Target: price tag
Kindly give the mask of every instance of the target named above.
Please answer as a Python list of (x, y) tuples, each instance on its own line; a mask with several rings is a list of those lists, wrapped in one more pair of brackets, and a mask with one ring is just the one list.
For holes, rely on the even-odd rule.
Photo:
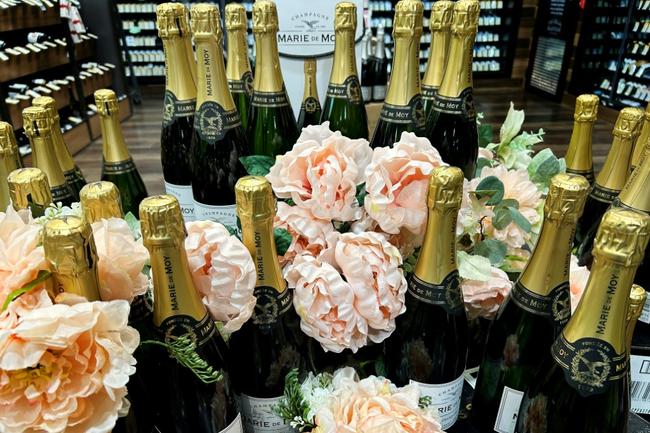
[(634, 355), (631, 355), (630, 360), (631, 383), (630, 390), (631, 399), (630, 410), (633, 412), (643, 414), (650, 414), (650, 357)]

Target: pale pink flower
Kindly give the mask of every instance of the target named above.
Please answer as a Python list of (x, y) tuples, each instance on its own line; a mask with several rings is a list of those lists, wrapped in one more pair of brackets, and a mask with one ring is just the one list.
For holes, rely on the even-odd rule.
[(186, 224), (188, 235), (185, 241), (185, 247), (194, 283), (197, 289), (203, 297), (203, 302), (207, 307), (213, 319), (222, 322), (225, 330), (229, 333), (237, 331), (251, 316), (255, 307), (256, 299), (253, 293), (255, 287), (256, 273), (250, 253), (237, 237), (231, 236), (227, 229), (221, 224), (211, 221), (197, 221)]
[(302, 129), (301, 133), (297, 141), (298, 143), (308, 141), (315, 141), (320, 143), (326, 139), (336, 134), (339, 136), (341, 136), (340, 132), (335, 132), (329, 129), (330, 122), (326, 121), (319, 125), (310, 125)]
[(494, 158), (494, 153), (490, 150), (486, 148), (480, 147), (479, 146), (478, 154), (478, 158), (483, 158), (489, 160), (493, 160)]
[(5, 433), (35, 432), (66, 433), (103, 433), (110, 432), (126, 402), (126, 384), (135, 370), (135, 359), (132, 355), (139, 343), (139, 333), (128, 325), (129, 303), (121, 300), (108, 302), (87, 302), (71, 306), (57, 305), (34, 309), (21, 316), (17, 325), (8, 329), (0, 329), (0, 425)]
[(98, 259), (97, 269), (100, 294), (101, 299), (105, 301), (123, 299), (132, 302), (135, 297), (144, 294), (148, 287), (148, 278), (141, 272), (149, 258), (149, 252), (143, 245), (141, 239), (135, 240), (132, 232), (125, 220), (118, 218), (110, 218), (97, 221), (92, 224), (93, 235), (97, 251)]
[(468, 280), (463, 280), (461, 285), (464, 301), (469, 320), (478, 317), (482, 317), (488, 319), (492, 319), (507, 296), (512, 288), (512, 284), (505, 272), (498, 268), (492, 266), (490, 278), (486, 281)]
[(0, 329), (7, 329), (14, 328), (19, 322), (20, 318), (30, 311), (34, 309), (46, 307), (53, 305), (52, 301), (43, 285), (41, 286), (21, 295), (12, 301), (4, 311), (0, 312)]
[(579, 265), (577, 257), (571, 254), (570, 269), (570, 277), (569, 277), (571, 301), (571, 312), (573, 313), (577, 307), (586, 287), (589, 278), (590, 272), (587, 267)]
[(411, 133), (404, 132), (399, 141), (392, 147), (375, 148), (371, 161), (366, 170), (366, 187), (365, 208), (368, 213), (379, 225), (384, 232), (392, 234), (398, 234), (400, 229), (404, 228), (419, 236), (424, 234), (427, 216), (427, 199), (429, 175), (433, 169), (444, 164), (438, 152), (426, 138), (421, 138)]

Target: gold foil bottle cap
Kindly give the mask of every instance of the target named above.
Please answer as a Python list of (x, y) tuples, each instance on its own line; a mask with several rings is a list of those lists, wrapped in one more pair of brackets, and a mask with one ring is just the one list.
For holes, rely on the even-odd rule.
[(394, 26), (393, 35), (395, 38), (400, 37), (414, 37), (418, 39), (421, 36), (423, 28), (423, 3), (419, 0), (400, 0), (395, 7)]
[(240, 30), (247, 31), (247, 20), (246, 11), (243, 5), (236, 3), (230, 3), (225, 6), (225, 24), (227, 31), (235, 31)]
[(448, 166), (444, 166), (433, 169), (429, 178), (427, 204), (430, 209), (439, 208), (459, 208), (462, 200), (463, 183), (464, 177), (462, 170), (456, 167)]
[(607, 258), (624, 266), (639, 265), (644, 255), (650, 233), (650, 216), (640, 212), (618, 208), (612, 208), (604, 214), (599, 226), (594, 243), (593, 252), (594, 257), (598, 256)]
[(598, 112), (599, 102), (599, 96), (592, 94), (582, 94), (577, 97), (575, 106), (574, 115), (574, 120), (580, 122), (592, 122), (596, 120)]
[(163, 3), (158, 5), (156, 9), (158, 33), (159, 37), (164, 39), (167, 38), (189, 36), (190, 32), (186, 7), (181, 3)]
[(110, 116), (113, 114), (117, 114), (119, 110), (119, 105), (117, 96), (113, 90), (107, 89), (100, 89), (94, 92), (94, 97), (95, 103), (97, 107), (98, 113), (102, 116)]
[(272, 190), (271, 184), (263, 176), (246, 176), (239, 179), (235, 187), (237, 213), (240, 218), (253, 218), (253, 219), (274, 217), (276, 210), (276, 202)]
[(0, 154), (5, 154), (5, 153), (13, 155), (17, 153), (17, 146), (14, 131), (12, 125), (6, 122), (0, 121)]
[(89, 268), (89, 262), (87, 257), (89, 253), (93, 255), (91, 259), (90, 266), (95, 263), (96, 253), (92, 229), (83, 219), (76, 216), (64, 216), (47, 221), (43, 230), (43, 245), (46, 258), (50, 261), (55, 272), (63, 274), (74, 274), (82, 272)]
[(53, 124), (53, 120), (49, 113), (50, 110), (46, 108), (38, 106), (32, 106), (23, 110), (23, 122), (25, 134), (29, 137), (32, 137), (50, 134), (51, 132)]
[(197, 40), (203, 40), (215, 38), (218, 43), (220, 43), (222, 39), (222, 32), (220, 12), (218, 6), (211, 4), (193, 4), (190, 11), (192, 33), (196, 41)]
[(56, 100), (49, 96), (38, 96), (32, 100), (32, 105), (35, 106), (42, 107), (48, 109), (48, 113), (54, 120), (58, 120), (59, 118), (58, 110), (56, 104)]
[(554, 176), (551, 180), (548, 195), (544, 207), (544, 218), (550, 220), (563, 221), (575, 223), (582, 214), (588, 193), (590, 189), (590, 185), (586, 178), (580, 175), (561, 173)]
[(253, 20), (253, 33), (262, 33), (277, 32), (279, 29), (279, 24), (276, 6), (275, 2), (267, 0), (258, 0), (254, 3), (252, 12)]
[(454, 8), (451, 29), (452, 33), (459, 35), (476, 34), (478, 27), (479, 16), (480, 10), (480, 5), (478, 0), (460, 0), (455, 3)]
[(612, 135), (622, 137), (620, 138), (634, 139), (638, 136), (644, 115), (643, 109), (628, 107), (621, 110), (617, 118)]
[(335, 23), (334, 25), (335, 31), (341, 30), (345, 30), (356, 31), (357, 25), (357, 9), (355, 4), (350, 2), (340, 2), (336, 4), (335, 13)]
[(16, 210), (29, 208), (30, 204), (33, 203), (47, 208), (52, 201), (51, 193), (47, 178), (44, 172), (37, 168), (30, 167), (15, 170), (10, 173), (7, 179), (9, 186), (10, 197)]
[(454, 3), (453, 1), (445, 0), (438, 0), (432, 6), (429, 25), (431, 32), (440, 31), (448, 31), (451, 27), (453, 15)]
[(105, 181), (100, 181), (88, 184), (83, 187), (80, 192), (80, 201), (84, 219), (90, 224), (102, 219), (115, 218), (122, 218), (123, 216), (119, 191), (115, 184)]
[(626, 319), (636, 321), (640, 316), (642, 312), (647, 297), (647, 293), (644, 288), (636, 284), (633, 284), (630, 291), (628, 313)]
[(171, 195), (159, 195), (145, 198), (140, 204), (139, 210), (143, 240), (145, 245), (174, 242), (178, 243), (183, 241), (186, 235), (185, 228), (180, 205), (177, 199)]

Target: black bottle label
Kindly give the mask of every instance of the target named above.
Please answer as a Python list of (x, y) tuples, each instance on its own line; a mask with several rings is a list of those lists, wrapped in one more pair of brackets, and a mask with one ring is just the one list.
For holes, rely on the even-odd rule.
[(559, 327), (564, 327), (568, 321), (570, 316), (570, 294), (569, 283), (567, 281), (554, 288), (546, 296), (535, 293), (529, 290), (521, 284), (517, 282), (511, 292), (512, 300), (521, 308), (534, 314), (546, 317)]
[(419, 129), (424, 128), (426, 121), (422, 99), (420, 94), (416, 94), (406, 106), (400, 106), (387, 103), (384, 103), (380, 114), (380, 119), (390, 123), (412, 124)]
[(421, 94), (423, 99), (428, 100), (435, 100), (435, 97), (439, 88), (439, 87), (432, 86), (428, 86), (423, 84), (422, 86), (421, 84)]
[(610, 343), (596, 338), (581, 338), (573, 343), (569, 343), (562, 334), (552, 346), (551, 352), (556, 362), (560, 365), (564, 372), (565, 379), (581, 396), (586, 397), (605, 392), (612, 383), (622, 378), (628, 374), (627, 359), (626, 353), (618, 354)]
[(281, 107), (288, 106), (289, 102), (285, 90), (278, 92), (264, 92), (254, 91), (252, 98), (252, 105), (258, 107)]
[(281, 292), (272, 287), (265, 286), (255, 287), (254, 294), (257, 299), (256, 305), (252, 316), (252, 320), (254, 324), (260, 327), (266, 327), (275, 323), (281, 315), (288, 311), (292, 305), (292, 293), (288, 288)]
[(454, 315), (462, 313), (464, 310), (463, 300), (460, 287), (460, 280), (458, 272), (454, 271), (445, 278), (442, 283), (438, 285), (434, 285), (421, 280), (414, 274), (409, 282), (408, 289), (409, 294), (415, 298), (421, 301), (429, 304), (441, 306), (448, 313)]
[(590, 196), (596, 200), (607, 203), (612, 203), (614, 199), (618, 197), (620, 191), (614, 190), (601, 186), (596, 183), (593, 187), (592, 191), (590, 192)]
[(128, 159), (123, 161), (113, 162), (108, 162), (104, 161), (103, 166), (103, 174), (115, 175), (132, 172), (137, 169), (134, 163), (131, 158)]
[(334, 98), (345, 99), (349, 100), (352, 104), (359, 104), (363, 102), (362, 95), (362, 90), (357, 75), (352, 75), (345, 79), (344, 84), (337, 84), (329, 83), (326, 96)]
[(253, 77), (251, 72), (247, 71), (242, 75), (241, 79), (237, 80), (228, 80), (228, 85), (232, 93), (244, 93), (251, 97), (253, 90)]
[(476, 117), (476, 113), (474, 104), (473, 91), (470, 86), (462, 91), (458, 97), (451, 97), (443, 96), (438, 93), (435, 98), (433, 108), (438, 111), (451, 114), (462, 115), (467, 121), (474, 121)]
[(196, 99), (182, 100), (178, 100), (176, 96), (170, 91), (166, 90), (164, 98), (163, 126), (168, 126), (176, 118), (194, 115), (196, 104)]
[(206, 313), (203, 319), (199, 321), (188, 315), (174, 315), (164, 319), (159, 328), (165, 342), (170, 343), (175, 339), (182, 336), (187, 336), (195, 343), (198, 348), (211, 339), (216, 333), (216, 327), (210, 315)]
[(218, 141), (222, 140), (228, 131), (242, 124), (237, 110), (225, 111), (221, 105), (214, 101), (205, 101), (199, 108), (194, 118), (194, 128), (198, 133), (202, 140), (209, 142), (213, 144)]
[(71, 190), (67, 184), (62, 184), (64, 185), (55, 186), (51, 188), (52, 203), (64, 202), (64, 204), (75, 201), (72, 194)]
[(308, 97), (308, 98), (304, 100), (301, 106), (301, 110), (302, 109), (307, 113), (314, 113), (321, 110), (321, 107), (319, 102), (317, 98), (313, 97)]

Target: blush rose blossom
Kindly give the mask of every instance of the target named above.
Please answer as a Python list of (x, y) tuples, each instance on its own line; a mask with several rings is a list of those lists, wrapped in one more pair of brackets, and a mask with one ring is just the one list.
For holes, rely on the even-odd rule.
[(577, 257), (571, 254), (570, 269), (570, 275), (569, 280), (571, 300), (571, 312), (573, 313), (577, 307), (586, 287), (590, 275), (590, 271), (587, 267), (579, 265)]
[(507, 296), (512, 288), (512, 283), (505, 272), (498, 268), (492, 266), (490, 276), (487, 281), (479, 281), (466, 279), (462, 281), (461, 285), (465, 306), (469, 319), (480, 317), (487, 319), (492, 319)]

